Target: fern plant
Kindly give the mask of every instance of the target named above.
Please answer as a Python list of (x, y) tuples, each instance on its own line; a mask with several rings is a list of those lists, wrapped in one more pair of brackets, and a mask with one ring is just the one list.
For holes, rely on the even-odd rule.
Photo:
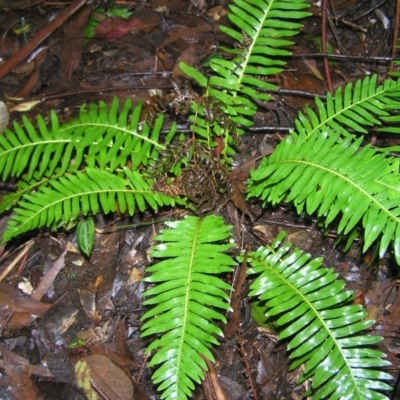
[[(82, 109), (78, 118), (60, 127), (55, 113), (50, 114), (50, 126), (39, 116), (36, 129), (26, 118), (0, 137), (0, 173), (4, 181), (12, 176), (18, 179), (18, 191), (5, 197), (0, 204), (0, 213), (12, 209), (14, 213), (2, 240), (6, 242), (19, 234), (43, 227), (71, 226), (83, 216), (118, 210), (132, 215), (134, 211), (185, 202), (153, 190), (152, 164), (159, 162), (175, 136), (175, 124), (164, 139), (159, 138), (164, 118), (159, 116), (152, 127), (141, 122), (141, 104), (132, 109), (128, 99), (120, 109), (116, 98), (109, 109), (102, 103)], [(398, 120), (395, 110), (399, 108), (399, 81), (386, 81), (378, 87), (376, 76), (346, 86), (327, 98), (326, 103), (316, 98), (314, 107), (299, 114), (295, 129), (252, 174), (248, 187), (249, 196), (274, 204), (284, 201), (293, 203), (298, 212), (316, 213), (327, 225), (336, 220), (340, 231), (347, 234), (360, 222), (364, 227), (364, 250), (380, 239), (379, 249), (382, 256), (392, 244), (396, 258), (400, 262), (399, 193), (399, 163), (384, 150), (362, 145), (362, 137), (357, 139), (355, 134), (365, 134), (368, 128), (385, 123), (381, 131), (398, 131), (389, 124)], [(271, 246), (250, 254), (251, 272), (259, 275), (252, 287), (252, 295), (265, 300), (269, 316), (280, 315), (276, 321), (282, 339), (291, 338), (293, 368), (307, 362), (303, 379), (313, 378), (312, 394), (317, 398), (386, 398), (378, 391), (390, 389), (383, 381), (389, 378), (387, 374), (374, 369), (386, 365), (381, 353), (365, 346), (378, 342), (379, 338), (357, 334), (373, 323), (362, 320), (366, 314), (357, 306), (350, 305), (351, 292), (342, 292), (343, 285), (332, 271), (320, 267), (320, 260), (310, 261), (296, 249), (288, 256), (289, 246), (280, 246), (281, 237)], [(218, 343), (215, 336), (222, 334), (215, 321), (226, 322), (220, 311), (229, 309), (227, 292), (231, 287), (214, 275), (229, 272), (236, 261), (223, 253), (231, 247), (229, 229), (217, 216), (202, 218), (194, 217), (168, 224), (171, 229), (162, 231), (152, 254), (155, 259), (163, 259), (148, 269), (151, 275), (144, 280), (155, 286), (146, 291), (146, 305), (153, 306), (144, 316), (143, 336), (159, 335), (146, 351), (157, 350), (149, 366), (160, 365), (152, 377), (165, 399), (186, 399), (203, 376), (206, 367), (202, 357), (212, 360), (211, 345)], [(287, 39), (297, 34), (301, 26), (296, 20), (307, 16), (308, 3), (303, 0), (232, 0), (229, 17), (234, 27), (220, 29), (237, 42), (235, 47), (222, 49), (230, 58), (214, 56), (209, 62), (210, 78), (183, 64), (181, 68), (206, 90), (199, 101), (193, 102), (192, 127), (195, 139), (205, 142), (210, 151), (219, 137), (223, 143), (222, 157), (228, 165), (234, 152), (235, 138), (251, 125), (257, 106), (254, 100), (269, 100), (265, 90), (275, 88), (264, 78), (280, 72), (290, 54), (285, 48), (292, 43)], [(93, 231), (93, 223), (80, 224), (83, 232)], [(91, 245), (86, 241), (82, 248), (89, 254)]]

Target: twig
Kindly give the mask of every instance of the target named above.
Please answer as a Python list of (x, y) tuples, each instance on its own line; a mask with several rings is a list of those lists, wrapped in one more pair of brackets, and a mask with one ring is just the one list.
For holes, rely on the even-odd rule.
[(378, 4), (374, 6), (364, 13), (353, 19), (353, 22), (362, 18), (366, 16), (372, 12), (376, 9), (380, 8), (383, 4), (384, 4), (389, 0), (384, 0)]
[(245, 366), (246, 372), (248, 376), (248, 381), (250, 388), (251, 391), (255, 400), (258, 400), (257, 394), (254, 385), (251, 373), (250, 365), (249, 364), (243, 344), (243, 340), (241, 334), (240, 329), (237, 330), (238, 335), (238, 339), (239, 347), (242, 358), (242, 360)]
[[(322, 30), (321, 37), (321, 44), (322, 50), (325, 54), (327, 51), (327, 40), (326, 36), (327, 24), (327, 0), (322, 0), (321, 9), (322, 15), (321, 32)], [(329, 63), (329, 59), (325, 56), (323, 59), (325, 74), (326, 83), (329, 91), (332, 93), (334, 92), (330, 73)]]
[(38, 46), (57, 29), (62, 26), (63, 23), (86, 3), (87, 0), (75, 0), (71, 5), (62, 11), (47, 25), (40, 30), (26, 45), (21, 48), (8, 59), (6, 63), (0, 66), (0, 80), (2, 79), (10, 72), (20, 63)]
[(138, 384), (139, 384), (142, 376), (147, 364), (147, 361), (150, 356), (150, 354), (146, 354), (144, 358), (142, 363), (141, 368), (137, 377), (136, 382)]
[(49, 288), (52, 284), (64, 265), (65, 255), (66, 257), (67, 249), (61, 255), (54, 263), (50, 270), (46, 274), (41, 281), (39, 285), (35, 290), (31, 297), (31, 298), (35, 300), (40, 301)]
[(0, 275), (0, 282), (4, 281), (3, 280), (14, 267), (25, 255), (30, 250), (34, 243), (33, 241), (30, 241), (26, 246), (16, 257), (6, 268)]
[[(208, 369), (208, 371), (206, 375), (206, 380), (211, 393), (208, 393), (212, 395), (212, 399), (219, 400), (230, 400), (231, 398), (230, 396), (226, 394), (224, 390), (220, 384), (216, 371), (213, 365), (207, 358), (203, 357), (203, 358), (207, 365)], [(204, 391), (204, 387), (203, 385), (203, 389)]]
[[(397, 44), (399, 25), (400, 21), (399, 22), (400, 16), (400, 0), (396, 0), (396, 11), (394, 19), (393, 36), (392, 43), (391, 56), (394, 58), (396, 55), (397, 48), (396, 44)], [(389, 68), (389, 72), (393, 72), (394, 68), (394, 64), (395, 63), (391, 62)]]
[(294, 58), (314, 58), (318, 57), (319, 58), (324, 57), (335, 58), (340, 59), (340, 58), (353, 60), (357, 60), (366, 62), (371, 61), (371, 62), (378, 61), (387, 61), (389, 62), (397, 58), (393, 57), (381, 56), (357, 56), (344, 54), (326, 53), (301, 53), (299, 54), (292, 54), (291, 57)]

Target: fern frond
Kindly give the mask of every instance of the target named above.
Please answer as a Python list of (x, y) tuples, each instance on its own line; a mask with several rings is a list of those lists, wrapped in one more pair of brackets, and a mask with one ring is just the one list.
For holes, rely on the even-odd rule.
[(163, 205), (174, 205), (174, 199), (160, 193), (151, 191), (150, 186), (145, 182), (137, 171), (131, 171), (125, 167), (125, 176), (121, 177), (106, 171), (88, 168), (83, 171), (78, 171), (74, 174), (67, 174), (57, 179), (51, 179), (47, 182), (47, 186), (41, 186), (38, 191), (31, 194), (26, 194), (15, 209), (15, 213), (12, 217), (1, 241), (5, 242), (18, 235), (27, 231), (46, 226), (51, 226), (55, 227), (76, 219), (81, 213), (85, 216), (89, 213), (96, 214), (101, 210), (105, 213), (115, 211), (117, 207), (122, 212), (126, 211), (132, 216), (136, 208), (143, 212), (147, 205), (154, 209)]
[(248, 187), (249, 195), (259, 197), (266, 201), (276, 204), (284, 200), (293, 202), (299, 214), (305, 209), (309, 215), (317, 211), (318, 216), (324, 216), (328, 226), (337, 216), (339, 219), (338, 232), (347, 234), (361, 221), (364, 228), (364, 252), (377, 239), (381, 237), (379, 252), (382, 257), (390, 243), (393, 240), (396, 259), (400, 262), (400, 247), (398, 240), (400, 233), (400, 198), (393, 189), (393, 180), (399, 182), (398, 174), (391, 164), (393, 160), (368, 146), (360, 148), (362, 137), (354, 141), (352, 137), (339, 141), (340, 132), (332, 132), (326, 135), (312, 135), (307, 141), (304, 133), (290, 136), (279, 145), (268, 159), (264, 159), (258, 169), (252, 172)]
[(384, 121), (390, 124), (395, 122), (396, 126), (391, 126), (385, 127), (380, 129), (381, 132), (400, 133), (400, 129), (398, 125), (400, 121), (400, 116), (398, 115), (398, 111), (400, 108), (400, 79), (396, 80), (398, 81), (392, 80), (388, 80), (383, 83), (388, 89), (387, 91), (388, 95), (388, 99), (385, 103), (385, 108), (391, 114), (383, 118)]
[(148, 366), (161, 365), (152, 376), (154, 384), (160, 384), (158, 390), (163, 392), (162, 397), (171, 400), (186, 399), (194, 388), (193, 382), (200, 383), (207, 368), (202, 356), (213, 361), (213, 356), (210, 350), (211, 345), (219, 343), (213, 335), (222, 335), (222, 331), (215, 325), (214, 320), (226, 321), (224, 316), (213, 308), (229, 310), (229, 297), (226, 292), (232, 287), (214, 275), (230, 272), (234, 263), (231, 257), (222, 254), (233, 246), (225, 241), (230, 238), (230, 227), (225, 225), (221, 217), (211, 215), (202, 219), (195, 217), (188, 217), (184, 220), (166, 223), (171, 229), (162, 231), (155, 239), (160, 242), (153, 248), (152, 257), (164, 259), (146, 270), (153, 274), (143, 280), (156, 285), (143, 294), (151, 297), (143, 303), (154, 306), (141, 318), (148, 321), (142, 326), (142, 336), (162, 334), (160, 338), (152, 342), (145, 352), (158, 349)]
[[(0, 215), (4, 212), (9, 210), (16, 205), (17, 205), (21, 198), (42, 186), (46, 186), (50, 179), (57, 179), (64, 174), (58, 174), (59, 170), (60, 169), (56, 169), (51, 176), (46, 176), (46, 174), (38, 174), (36, 171), (31, 178), (28, 174), (24, 174), (17, 183), (17, 187), (16, 192), (5, 195), (2, 199), (0, 203)], [(37, 179), (38, 175), (42, 178)]]
[[(283, 59), (292, 53), (284, 49), (294, 43), (282, 38), (297, 35), (302, 25), (290, 20), (299, 20), (312, 14), (304, 10), (310, 6), (307, 2), (302, 0), (264, 0), (256, 1), (234, 0), (230, 7), (228, 17), (235, 26), (242, 32), (238, 35), (237, 31), (221, 26), (221, 30), (240, 43), (237, 49), (224, 49), (240, 55), (231, 62), (216, 58), (211, 60), (210, 66), (218, 76), (210, 77), (210, 86), (216, 88), (221, 86), (221, 79), (229, 78), (223, 87), (233, 92), (235, 97), (240, 96), (240, 93), (254, 99), (263, 100), (269, 99), (265, 94), (260, 93), (260, 89), (268, 89), (276, 87), (262, 80), (258, 76), (268, 76), (282, 71), (282, 66), (287, 63)], [(246, 115), (247, 110), (235, 109), (239, 115)], [(245, 108), (246, 103), (240, 101), (241, 107)]]
[(159, 143), (159, 138), (163, 124), (163, 114), (159, 115), (151, 129), (147, 124), (140, 126), (140, 117), (142, 110), (141, 103), (131, 111), (131, 100), (127, 99), (121, 112), (118, 114), (119, 102), (115, 97), (109, 111), (103, 102), (98, 105), (90, 105), (87, 111), (82, 112), (78, 120), (73, 121), (62, 128), (63, 135), (70, 135), (79, 155), (74, 158), (80, 161), (84, 155), (85, 164), (91, 167), (107, 168), (112, 171), (119, 167), (124, 167), (128, 161), (132, 164), (132, 169), (136, 170), (141, 164), (146, 165), (150, 159), (155, 158), (158, 151), (165, 150), (165, 146)]
[(204, 97), (213, 99), (222, 104), (221, 110), (226, 116), (209, 122), (204, 116), (207, 111), (202, 110), (195, 106), (196, 114), (191, 117), (193, 131), (202, 137), (222, 136), (224, 140), (224, 153), (226, 157), (233, 152), (231, 145), (232, 136), (244, 133), (242, 127), (252, 126), (252, 116), (256, 113), (257, 106), (254, 100), (265, 101), (271, 98), (262, 90), (277, 88), (265, 81), (264, 77), (281, 72), (286, 62), (284, 58), (291, 54), (284, 48), (294, 43), (282, 38), (296, 35), (302, 25), (292, 21), (306, 17), (311, 14), (303, 10), (310, 6), (305, 0), (260, 0), (256, 1), (234, 0), (228, 16), (236, 29), (221, 26), (220, 29), (236, 41), (236, 48), (221, 48), (227, 52), (234, 55), (234, 59), (226, 60), (219, 57), (213, 57), (208, 64), (214, 73), (208, 80), (200, 74), (188, 68), (182, 67), (185, 72), (203, 86), (207, 83), (207, 90)]
[[(383, 120), (389, 122), (394, 121), (389, 111), (400, 106), (400, 80), (396, 81), (386, 81), (381, 85), (377, 87), (377, 74), (357, 81), (355, 85), (348, 83), (343, 90), (341, 87), (333, 95), (328, 92), (325, 105), (319, 98), (315, 98), (316, 112), (307, 106), (307, 116), (299, 112), (299, 117), (296, 121), (296, 131), (305, 135), (305, 139), (315, 134), (324, 135), (332, 130), (336, 132), (340, 132), (342, 136), (348, 136), (351, 134), (349, 130), (364, 134), (368, 132), (367, 128), (376, 125), (381, 125)], [(385, 127), (380, 129), (383, 132), (395, 132), (397, 128), (391, 127)]]
[(248, 263), (252, 266), (247, 273), (259, 275), (250, 288), (250, 296), (256, 296), (265, 302), (266, 316), (273, 319), (278, 328), (280, 340), (290, 340), (288, 346), (291, 352), (292, 363), (290, 368), (294, 369), (306, 362), (305, 370), (299, 379), (300, 383), (312, 377), (311, 395), (314, 400), (327, 398), (360, 400), (371, 399), (389, 399), (378, 391), (392, 390), (390, 386), (383, 381), (393, 379), (390, 375), (377, 369), (391, 364), (382, 358), (385, 354), (368, 346), (382, 340), (382, 337), (362, 335), (360, 332), (373, 325), (375, 321), (364, 319), (368, 315), (361, 305), (350, 304), (354, 297), (352, 291), (343, 291), (345, 283), (337, 280), (337, 275), (332, 269), (322, 268), (322, 258), (310, 260), (310, 256), (297, 249), (291, 251), (291, 244), (282, 245), (284, 234), (277, 237), (271, 247), (261, 248), (248, 256)]
[(43, 174), (49, 176), (58, 168), (59, 174), (79, 170), (84, 163), (90, 167), (99, 166), (111, 170), (125, 166), (127, 162), (131, 162), (135, 169), (141, 164), (146, 165), (150, 157), (154, 157), (157, 151), (166, 148), (158, 141), (162, 126), (162, 114), (152, 129), (146, 125), (142, 128), (139, 120), (142, 108), (140, 104), (132, 110), (130, 98), (125, 103), (120, 113), (118, 99), (115, 97), (109, 111), (103, 101), (98, 105), (92, 105), (87, 109), (81, 108), (79, 118), (59, 127), (58, 118), (53, 110), (50, 115), (51, 127), (48, 127), (40, 115), (37, 121), (37, 128), (24, 116), (22, 126), (14, 122), (14, 133), (7, 128), (0, 138), (0, 173), (3, 180), (11, 176), (21, 176), (25, 172), (30, 180), (35, 172), (38, 180)]

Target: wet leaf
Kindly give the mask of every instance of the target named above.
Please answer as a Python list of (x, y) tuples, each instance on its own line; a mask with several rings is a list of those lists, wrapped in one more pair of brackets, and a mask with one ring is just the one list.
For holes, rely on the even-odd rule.
[(85, 255), (90, 256), (93, 246), (95, 238), (95, 225), (94, 221), (92, 217), (88, 217), (88, 218), (79, 222), (77, 226), (77, 231), (76, 235), (79, 246), (82, 251)]
[(74, 371), (74, 367), (68, 356), (62, 351), (58, 351), (54, 352), (49, 352), (47, 355), (47, 366), (51, 372), (54, 377), (60, 382), (68, 382), (73, 383), (75, 376)]
[(59, 68), (59, 77), (64, 80), (70, 80), (72, 74), (81, 61), (85, 28), (93, 8), (93, 4), (84, 7), (73, 19), (67, 26), (64, 39), (62, 42), (62, 48), (59, 57), (60, 61)]
[(7, 349), (2, 343), (0, 349), (2, 360), (0, 360), (0, 368), (5, 371), (9, 391), (15, 399), (35, 399), (39, 398), (35, 382), (31, 379), (31, 375), (35, 375), (45, 377), (51, 377), (52, 375), (48, 369), (42, 365), (31, 365), (28, 360)]
[[(97, 8), (93, 14), (87, 25), (85, 32), (85, 39), (89, 39), (95, 36), (95, 28), (99, 25), (99, 21), (105, 18), (106, 14), (104, 10)], [(125, 8), (108, 8), (107, 12), (108, 16), (112, 16), (119, 17), (126, 19), (133, 13)]]
[(77, 381), (77, 385), (84, 391), (88, 398), (93, 399), (100, 399), (103, 398), (97, 393), (101, 393), (102, 397), (110, 400), (125, 400), (133, 398), (134, 390), (133, 384), (126, 374), (111, 361), (108, 357), (99, 355), (93, 355), (77, 362), (75, 366), (75, 373)]
[(8, 330), (12, 330), (19, 329), (28, 325), (43, 314), (52, 307), (52, 305), (41, 302), (28, 297), (24, 296), (22, 292), (9, 284), (2, 282), (0, 285), (0, 326), (4, 327)]
[[(125, 36), (128, 32), (133, 32), (137, 33), (141, 31), (145, 31), (146, 32), (150, 30), (160, 23), (160, 19), (157, 13), (151, 13), (149, 11), (145, 11), (145, 14), (140, 13), (136, 13), (132, 18), (128, 20), (118, 17), (112, 17), (104, 19), (100, 23), (95, 29), (96, 36), (101, 36), (107, 41), (111, 42), (118, 38)], [(154, 14), (155, 14), (156, 18), (154, 18)]]

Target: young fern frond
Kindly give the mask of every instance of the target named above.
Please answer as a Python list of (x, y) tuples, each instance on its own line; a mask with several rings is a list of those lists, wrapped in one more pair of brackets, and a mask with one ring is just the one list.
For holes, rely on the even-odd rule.
[(216, 103), (221, 113), (225, 115), (209, 119), (206, 102), (195, 108), (196, 113), (190, 117), (193, 124), (192, 129), (201, 137), (210, 138), (214, 135), (223, 137), (224, 146), (223, 155), (229, 159), (229, 155), (235, 152), (231, 149), (233, 136), (244, 132), (243, 127), (248, 127), (253, 124), (252, 117), (256, 112), (257, 106), (254, 100), (265, 101), (271, 99), (263, 90), (277, 88), (261, 78), (279, 73), (287, 62), (283, 59), (291, 54), (284, 48), (294, 43), (283, 38), (296, 35), (302, 25), (290, 20), (297, 20), (309, 16), (309, 12), (303, 11), (310, 6), (305, 0), (266, 0), (252, 1), (234, 0), (230, 6), (231, 12), (227, 15), (231, 21), (241, 33), (234, 29), (221, 26), (220, 29), (236, 41), (237, 48), (221, 48), (225, 51), (233, 55), (233, 59), (227, 60), (214, 56), (208, 64), (214, 73), (208, 80), (196, 70), (183, 66), (181, 68), (207, 90), (203, 98), (208, 99), (208, 103)]
[(157, 192), (153, 192), (137, 171), (131, 171), (125, 167), (123, 176), (118, 176), (107, 171), (87, 167), (83, 171), (67, 174), (56, 179), (50, 179), (45, 186), (41, 186), (37, 191), (30, 194), (26, 194), (18, 204), (1, 241), (5, 242), (22, 233), (41, 227), (57, 227), (62, 224), (66, 224), (78, 218), (81, 213), (85, 216), (89, 213), (96, 214), (100, 211), (107, 213), (115, 211), (117, 207), (122, 212), (126, 211), (132, 216), (137, 207), (141, 212), (148, 206), (155, 209), (163, 205), (174, 205), (174, 199)]
[(400, 197), (393, 194), (393, 187), (382, 182), (398, 181), (398, 174), (391, 166), (391, 159), (369, 146), (360, 147), (362, 138), (355, 140), (351, 137), (340, 141), (340, 132), (331, 132), (325, 136), (313, 135), (306, 140), (304, 133), (290, 136), (279, 145), (268, 159), (264, 159), (258, 169), (252, 172), (248, 188), (249, 195), (259, 197), (265, 201), (276, 204), (284, 200), (293, 202), (299, 214), (305, 210), (310, 214), (317, 212), (318, 216), (323, 216), (328, 226), (337, 216), (339, 219), (338, 232), (347, 234), (361, 221), (364, 228), (364, 252), (376, 239), (381, 238), (379, 252), (382, 257), (393, 240), (396, 259), (400, 262)]
[(361, 331), (373, 325), (374, 321), (365, 319), (367, 314), (361, 305), (351, 304), (354, 297), (352, 291), (343, 291), (345, 283), (337, 279), (337, 274), (331, 269), (321, 267), (322, 259), (310, 260), (310, 256), (297, 249), (291, 251), (291, 243), (281, 245), (284, 235), (280, 234), (270, 247), (261, 248), (248, 256), (248, 263), (252, 266), (247, 273), (259, 275), (251, 286), (249, 296), (256, 296), (265, 302), (266, 317), (273, 318), (279, 332), (278, 340), (290, 340), (288, 344), (292, 361), (290, 369), (294, 369), (305, 363), (305, 369), (299, 379), (299, 384), (312, 377), (311, 390), (305, 395), (312, 395), (313, 400), (328, 398), (360, 400), (371, 399), (389, 399), (378, 391), (392, 390), (390, 386), (383, 381), (393, 379), (389, 374), (375, 369), (391, 365), (388, 361), (382, 359), (386, 354), (368, 347), (382, 340), (382, 337), (362, 335)]
[(163, 392), (162, 397), (169, 400), (187, 399), (195, 387), (193, 382), (200, 383), (207, 368), (202, 356), (213, 362), (214, 358), (210, 350), (211, 345), (218, 344), (215, 335), (223, 336), (222, 332), (215, 324), (216, 319), (227, 323), (224, 315), (214, 309), (229, 310), (229, 296), (226, 292), (233, 288), (215, 275), (230, 272), (235, 261), (223, 253), (233, 246), (225, 241), (231, 237), (230, 226), (225, 225), (221, 217), (211, 215), (202, 219), (197, 217), (188, 217), (180, 221), (165, 223), (172, 229), (164, 230), (155, 239), (160, 243), (153, 247), (152, 257), (163, 260), (146, 270), (152, 274), (143, 280), (156, 285), (143, 294), (148, 298), (143, 304), (154, 306), (141, 318), (146, 321), (142, 327), (142, 336), (162, 334), (160, 338), (152, 342), (146, 352), (158, 349), (148, 366), (161, 365), (152, 376), (154, 384), (160, 384), (158, 390)]

